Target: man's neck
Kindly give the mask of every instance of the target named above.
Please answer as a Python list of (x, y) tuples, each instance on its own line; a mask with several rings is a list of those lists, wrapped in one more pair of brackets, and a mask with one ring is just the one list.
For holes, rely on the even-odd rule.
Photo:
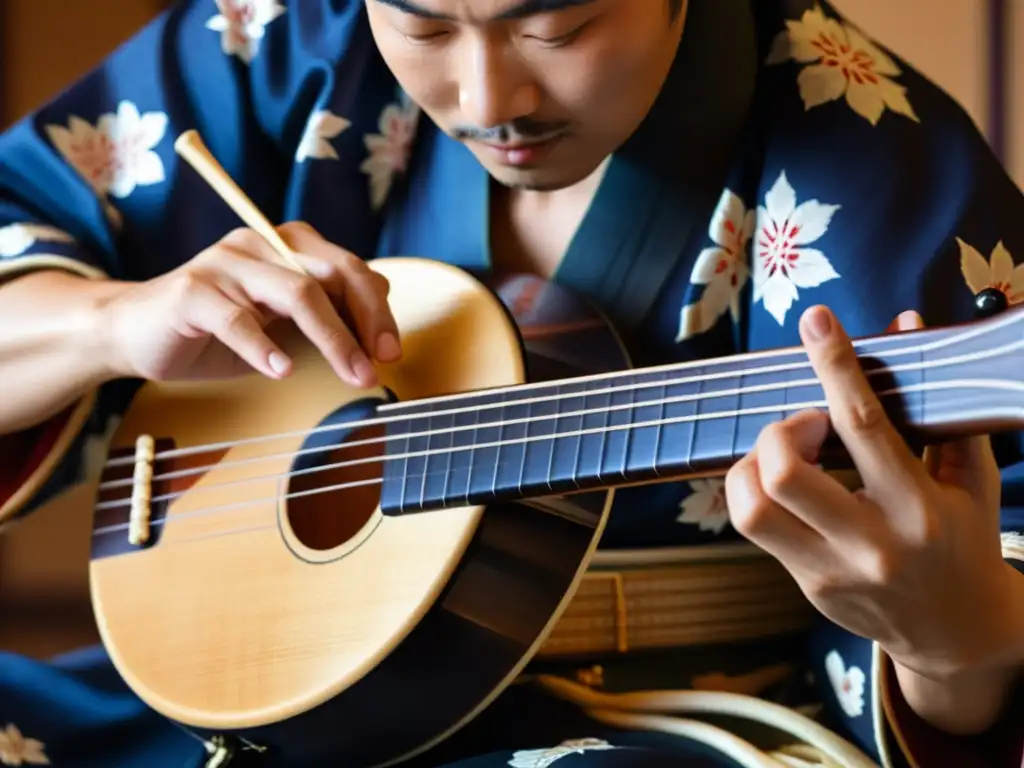
[(550, 191), (509, 188), (491, 181), (490, 224), (490, 242), (493, 268), (497, 271), (507, 273), (515, 272), (536, 274), (548, 279), (553, 276), (565, 255), (599, 188), (609, 163), (609, 157), (588, 177), (569, 187)]

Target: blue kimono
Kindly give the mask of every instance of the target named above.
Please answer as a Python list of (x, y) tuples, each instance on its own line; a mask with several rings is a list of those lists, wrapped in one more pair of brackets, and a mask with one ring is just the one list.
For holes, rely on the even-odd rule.
[[(1024, 200), (966, 114), (944, 92), (844, 20), (828, 3), (809, 0), (692, 0), (678, 59), (650, 116), (616, 155), (554, 279), (599, 305), (620, 329), (637, 367), (798, 344), (797, 318), (812, 303), (830, 305), (852, 336), (879, 333), (903, 310), (918, 309), (929, 327), (971, 319), (977, 293), (995, 286), (1014, 304), (1024, 299)], [(174, 137), (193, 127), (256, 204), (274, 221), (306, 220), (328, 239), (365, 258), (414, 254), (485, 272), (489, 268), (488, 177), (466, 148), (439, 132), (402, 94), (375, 49), (361, 0), (183, 0), (74, 85), (0, 136), (0, 279), (44, 267), (141, 282), (175, 268), (240, 224), (234, 215), (173, 152)], [(970, 740), (938, 733), (916, 718), (899, 695), (888, 660), (874, 644), (822, 621), (794, 638), (770, 633), (728, 646), (663, 648), (604, 656), (588, 676), (586, 663), (539, 662), (476, 721), (409, 765), (478, 768), (752, 766), (769, 753), (783, 765), (824, 765), (823, 754), (844, 765), (1019, 766), (1024, 739), (1020, 698), (991, 733)], [(217, 757), (217, 747), (147, 709), (119, 678), (101, 648), (88, 648), (52, 660), (0, 655), (0, 765), (195, 767)], [(661, 552), (734, 552), (746, 544), (729, 526), (720, 479), (620, 490), (600, 550), (606, 561), (640, 561)], [(70, 411), (24, 433), (0, 438), (0, 519), (25, 516), (83, 477), (90, 451), (128, 401), (118, 383), (103, 388), (83, 423)], [(1024, 572), (1024, 469), (1017, 435), (997, 440), (1004, 476), (1004, 555)], [(733, 718), (701, 717), (699, 681), (714, 672), (735, 680), (782, 663), (800, 670), (729, 698)], [(616, 694), (647, 690), (653, 710)]]

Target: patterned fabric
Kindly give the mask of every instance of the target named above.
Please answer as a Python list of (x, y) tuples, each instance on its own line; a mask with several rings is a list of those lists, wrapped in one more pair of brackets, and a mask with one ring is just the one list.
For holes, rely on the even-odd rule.
[[(687, 32), (674, 69), (647, 121), (617, 155), (555, 278), (597, 302), (620, 327), (638, 366), (799, 344), (796, 319), (811, 303), (829, 304), (852, 335), (878, 333), (905, 309), (917, 309), (929, 326), (969, 320), (977, 292), (995, 286), (1015, 304), (1023, 300), (1024, 201), (965, 113), (936, 86), (846, 21), (827, 3), (808, 0), (691, 0)], [(194, 127), (230, 174), (274, 221), (304, 219), (335, 243), (365, 257), (415, 254), (487, 270), (486, 174), (465, 148), (443, 135), (405, 99), (375, 49), (361, 0), (183, 0), (81, 80), (0, 136), (0, 277), (40, 268), (63, 268), (89, 276), (142, 281), (173, 269), (238, 225), (237, 219), (173, 152), (174, 137)], [(203, 744), (146, 709), (121, 682), (99, 649), (49, 662), (0, 655), (0, 765), (198, 765), (208, 756)], [(454, 740), (452, 763), (460, 768), (612, 766), (743, 765), (669, 720), (635, 719), (616, 729), (586, 718), (576, 705), (559, 707), (541, 730), (514, 730), (491, 743)], [(825, 721), (876, 762), (899, 765), (928, 739), (895, 739), (894, 718), (913, 719), (903, 708), (882, 706), (881, 658), (872, 644), (826, 623), (809, 638), (803, 662), (813, 674)], [(729, 524), (720, 480), (632, 488), (618, 493), (603, 550), (703, 545), (739, 540)], [(134, 388), (130, 382), (105, 386), (42, 489), (26, 501), (17, 494), (65, 434), (66, 414), (32, 431), (0, 439), (0, 510), (25, 515), (82, 478)], [(1024, 478), (1018, 434), (997, 439), (1004, 476), (1004, 531), (1024, 529)], [(525, 701), (514, 689), (493, 709), (511, 726), (557, 701), (542, 692)], [(979, 739), (957, 743), (997, 768), (995, 742)], [(809, 764), (798, 750), (777, 760), (792, 765)]]

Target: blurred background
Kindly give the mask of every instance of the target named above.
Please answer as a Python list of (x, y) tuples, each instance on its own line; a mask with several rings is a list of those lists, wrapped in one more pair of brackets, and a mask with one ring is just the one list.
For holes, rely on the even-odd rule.
[[(832, 0), (836, 7), (861, 27), (942, 86), (967, 109), (1020, 186), (1024, 186), (1024, 0)], [(88, 598), (87, 562), (90, 500), (78, 493), (61, 500), (0, 539), (0, 649), (42, 656), (97, 640)], [(0, 128), (5, 127), (74, 80), (171, 3), (167, 0), (0, 0)]]

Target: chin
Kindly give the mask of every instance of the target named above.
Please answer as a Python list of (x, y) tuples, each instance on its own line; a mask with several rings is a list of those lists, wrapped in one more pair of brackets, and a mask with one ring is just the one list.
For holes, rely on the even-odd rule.
[(564, 189), (573, 185), (570, 183), (560, 183), (526, 179), (521, 178), (515, 179), (510, 179), (503, 176), (499, 176), (491, 174), (495, 181), (509, 189), (542, 192), (552, 192)]
[(519, 168), (502, 165), (483, 164), (487, 171), (496, 182), (506, 187), (513, 189), (546, 192), (556, 191), (568, 188), (584, 180), (596, 170), (599, 164), (583, 169), (570, 169), (561, 164), (557, 166), (553, 164)]

